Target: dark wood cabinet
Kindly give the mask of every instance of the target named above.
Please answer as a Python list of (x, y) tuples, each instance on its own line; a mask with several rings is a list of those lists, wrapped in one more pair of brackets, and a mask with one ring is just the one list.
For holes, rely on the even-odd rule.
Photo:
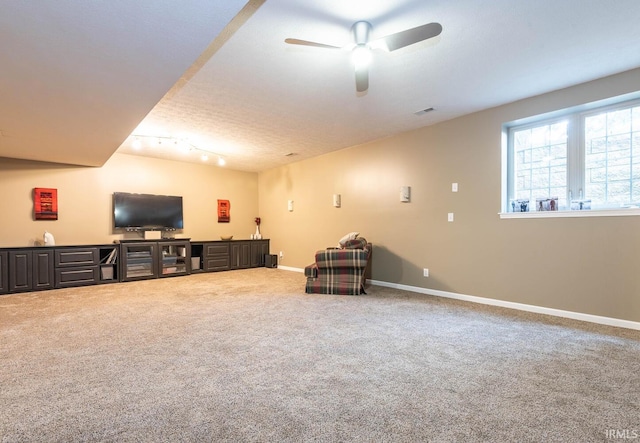
[(154, 278), (158, 277), (157, 242), (123, 242), (121, 245), (121, 273), (123, 281), (127, 281)]
[(231, 242), (230, 261), (230, 269), (243, 269), (251, 267), (251, 241), (235, 241)]
[(264, 256), (269, 253), (269, 240), (242, 240), (222, 241), (216, 241), (192, 242), (191, 246), (194, 263), (198, 263), (203, 272), (212, 272), (265, 266), (265, 261)]
[(61, 247), (55, 249), (54, 257), (55, 271), (55, 282), (56, 288), (60, 288), (104, 283), (118, 281), (117, 266), (119, 245), (102, 245), (89, 247), (79, 246)]
[(0, 295), (9, 291), (8, 282), (8, 251), (0, 251)]
[(222, 242), (212, 242), (204, 244), (203, 255), (203, 270), (208, 272), (230, 270), (230, 242)]
[(33, 251), (33, 290), (51, 289), (55, 287), (54, 255), (52, 250), (43, 250), (39, 249)]
[(184, 275), (190, 273), (191, 243), (187, 240), (172, 240), (168, 241), (158, 241), (158, 268), (160, 277), (164, 277), (176, 275)]
[(265, 255), (269, 254), (269, 240), (255, 240), (251, 241), (250, 248), (251, 246), (250, 259), (250, 267), (261, 267), (265, 266)]
[(54, 269), (53, 250), (49, 250), (41, 248), (36, 249), (13, 250), (8, 251), (8, 288), (9, 292), (19, 292), (26, 291), (50, 289), (54, 288)]
[(269, 240), (241, 240), (192, 242), (188, 239), (167, 239), (165, 240), (125, 240), (118, 244), (69, 246), (9, 248), (0, 249), (0, 294), (99, 284), (113, 282), (137, 280), (191, 274), (193, 262), (195, 271), (209, 272), (265, 266), (265, 255), (269, 255)]
[(9, 292), (28, 291), (32, 289), (33, 272), (32, 259), (32, 250), (20, 250), (18, 251), (9, 251), (8, 257), (9, 261)]
[(55, 266), (55, 279), (57, 288), (94, 284), (98, 283), (99, 279), (99, 271), (98, 267), (99, 259), (97, 248), (63, 248), (55, 250), (54, 258)]
[[(0, 251), (0, 293), (34, 291), (102, 283), (119, 280), (117, 272), (114, 268), (119, 245), (101, 245), (97, 246), (38, 247), (26, 248), (10, 248)], [(101, 269), (104, 265), (109, 272), (105, 272), (103, 277)], [(111, 264), (105, 264), (107, 259), (112, 260)]]
[(122, 253), (121, 264), (122, 280), (127, 281), (189, 274), (190, 270), (191, 246), (189, 240), (147, 241), (125, 242), (121, 243)]

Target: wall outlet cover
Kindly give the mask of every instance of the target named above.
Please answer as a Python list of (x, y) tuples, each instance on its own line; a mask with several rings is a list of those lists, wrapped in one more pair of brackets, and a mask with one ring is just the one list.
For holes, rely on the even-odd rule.
[(400, 190), (400, 201), (403, 202), (410, 202), (410, 193), (411, 189), (410, 186), (402, 186)]

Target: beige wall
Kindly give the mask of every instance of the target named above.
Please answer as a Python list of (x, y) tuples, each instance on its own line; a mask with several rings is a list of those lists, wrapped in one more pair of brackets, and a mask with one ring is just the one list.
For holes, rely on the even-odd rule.
[[(372, 279), (377, 280), (640, 322), (640, 217), (604, 217), (500, 220), (499, 215), (501, 200), (501, 125), (508, 121), (608, 97), (640, 90), (640, 69), (623, 74), (485, 111), (364, 145), (346, 149), (264, 172), (259, 175), (259, 202), (264, 232), (271, 240), (272, 253), (285, 252), (281, 265), (301, 268), (312, 262), (315, 250), (334, 245), (343, 234), (355, 230), (374, 244)], [(411, 186), (411, 203), (399, 203), (399, 190), (402, 185)], [(342, 208), (331, 207), (333, 193), (342, 194)], [(452, 182), (459, 182), (459, 193), (451, 193)], [(287, 202), (294, 199), (294, 212), (287, 212)], [(447, 223), (447, 212), (455, 213), (455, 222)], [(430, 269), (430, 278), (421, 276), (425, 267)]]
[[(183, 196), (184, 222), (185, 230), (175, 232), (176, 237), (198, 240), (219, 239), (219, 235), (232, 235), (236, 238), (248, 238), (255, 230), (254, 219), (258, 213), (257, 174), (231, 171), (218, 167), (147, 158), (129, 155), (116, 154), (102, 167), (96, 168), (69, 166), (0, 158), (0, 247), (31, 246), (42, 240), (42, 233), (47, 230), (54, 234), (57, 244), (68, 245), (109, 243), (116, 239), (131, 238), (141, 238), (141, 234), (113, 232), (112, 192), (128, 192), (176, 195)], [(32, 193), (34, 187), (58, 188), (59, 219), (55, 221), (34, 221), (33, 216), (33, 204)], [(231, 223), (217, 223), (217, 199), (228, 199), (231, 203)]]
[[(176, 235), (203, 241), (232, 233), (235, 238), (247, 238), (255, 231), (254, 216), (263, 217), (262, 234), (271, 240), (271, 253), (285, 252), (281, 265), (300, 268), (312, 262), (315, 250), (334, 245), (344, 233), (357, 230), (374, 244), (373, 279), (377, 280), (629, 320), (640, 321), (640, 219), (636, 217), (603, 217), (503, 220), (498, 217), (501, 198), (501, 125), (508, 121), (621, 94), (640, 90), (640, 69), (467, 116), (411, 132), (256, 174), (231, 171), (222, 168), (116, 154), (101, 168), (85, 168), (0, 158), (0, 247), (29, 246), (41, 240), (44, 229), (54, 233), (58, 244), (106, 243), (123, 238), (134, 238), (138, 235), (113, 232), (111, 195), (117, 191), (180, 195), (184, 196), (185, 229)], [(58, 188), (60, 218), (56, 221), (33, 221), (33, 187)], [(220, 198), (231, 200), (231, 224), (217, 224), (216, 200)], [(404, 185), (411, 186), (411, 203), (399, 203), (399, 188)], [(332, 194), (342, 194), (342, 208), (332, 208)], [(459, 182), (460, 192), (451, 193), (451, 182)], [(455, 212), (455, 223), (447, 223), (447, 212)], [(288, 212), (286, 200), (294, 200), (294, 212)], [(421, 277), (424, 266), (430, 269), (430, 278)]]

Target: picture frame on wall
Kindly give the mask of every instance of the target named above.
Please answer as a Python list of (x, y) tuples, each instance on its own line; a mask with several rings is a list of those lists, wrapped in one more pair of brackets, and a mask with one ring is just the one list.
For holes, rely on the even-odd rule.
[(217, 199), (218, 207), (218, 223), (230, 223), (230, 200), (225, 200)]
[(33, 192), (34, 208), (34, 220), (58, 220), (58, 210), (57, 189), (53, 188), (34, 188)]

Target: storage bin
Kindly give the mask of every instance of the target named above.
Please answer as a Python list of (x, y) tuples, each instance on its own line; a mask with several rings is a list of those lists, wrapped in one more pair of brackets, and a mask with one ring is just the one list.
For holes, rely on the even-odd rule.
[(101, 275), (101, 280), (113, 280), (114, 276), (114, 270), (113, 265), (104, 265), (100, 267)]

